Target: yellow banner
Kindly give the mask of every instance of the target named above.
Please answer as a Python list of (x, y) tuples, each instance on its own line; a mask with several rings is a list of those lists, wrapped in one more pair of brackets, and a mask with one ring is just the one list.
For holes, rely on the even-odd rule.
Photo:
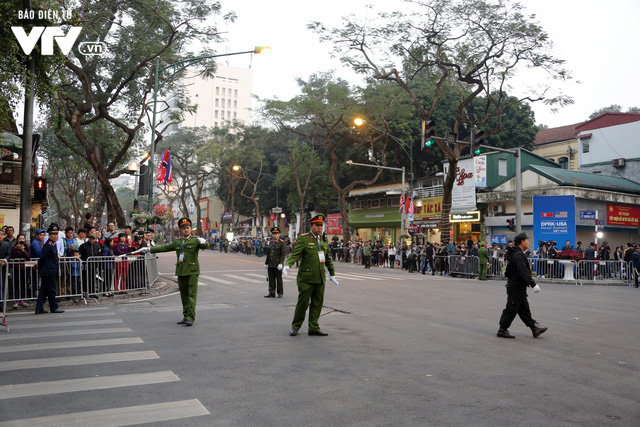
[[(414, 216), (416, 220), (439, 219), (441, 215), (442, 207), (442, 197), (436, 197), (432, 198), (416, 199), (414, 205), (415, 212)], [(418, 205), (422, 204), (422, 206)]]

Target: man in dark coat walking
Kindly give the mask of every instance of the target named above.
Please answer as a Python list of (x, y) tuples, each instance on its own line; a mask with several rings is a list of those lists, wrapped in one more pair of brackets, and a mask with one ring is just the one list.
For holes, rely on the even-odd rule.
[(500, 326), (497, 336), (504, 338), (515, 338), (515, 336), (510, 334), (508, 329), (515, 317), (519, 316), (524, 323), (532, 330), (533, 337), (536, 338), (548, 329), (542, 327), (532, 318), (527, 297), (527, 287), (533, 288), (535, 294), (540, 292), (540, 288), (533, 280), (529, 263), (524, 253), (529, 247), (529, 240), (525, 233), (521, 233), (515, 236), (511, 259), (507, 266), (505, 274), (508, 279), (506, 286), (508, 295), (506, 307), (503, 311), (499, 322)]

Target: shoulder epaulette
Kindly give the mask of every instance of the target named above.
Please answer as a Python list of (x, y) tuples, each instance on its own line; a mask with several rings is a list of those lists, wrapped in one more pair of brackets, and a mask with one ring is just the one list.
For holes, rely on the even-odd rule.
[(304, 233), (299, 236), (306, 236), (310, 233)]

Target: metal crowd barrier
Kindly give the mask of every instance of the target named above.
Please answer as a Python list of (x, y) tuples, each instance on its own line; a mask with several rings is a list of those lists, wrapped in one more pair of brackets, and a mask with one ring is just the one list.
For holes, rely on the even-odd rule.
[(449, 274), (452, 276), (477, 276), (479, 268), (479, 259), (477, 256), (459, 255), (449, 255)]
[(487, 270), (487, 278), (504, 278), (504, 273), (505, 263), (503, 258), (494, 258), (492, 257), (488, 259), (489, 264)]
[[(629, 286), (635, 286), (636, 280), (636, 275), (640, 276), (640, 268), (637, 272), (633, 267), (633, 265), (631, 261), (627, 263), (628, 279)], [(639, 276), (638, 283), (640, 284), (640, 277)]]
[[(157, 259), (140, 255), (123, 255), (119, 256), (107, 256), (89, 257), (85, 263), (83, 277), (83, 287), (86, 296), (95, 298), (100, 295), (107, 296), (126, 294), (132, 291), (146, 292), (153, 282), (149, 281), (150, 276), (148, 273), (146, 260)], [(154, 282), (157, 279), (157, 262), (155, 276)]]
[(579, 280), (577, 274), (577, 262), (572, 260), (536, 258), (529, 259), (532, 272), (535, 275), (536, 279), (556, 279), (570, 281)]
[(0, 299), (2, 303), (2, 312), (1, 316), (2, 324), (6, 329), (7, 333), (9, 330), (9, 326), (6, 322), (7, 314), (7, 301), (6, 296), (8, 293), (8, 270), (7, 265), (3, 263), (4, 264), (0, 264)]
[(629, 283), (634, 282), (632, 263), (626, 263), (622, 260), (584, 260), (579, 261), (577, 271), (579, 280), (592, 281), (610, 281), (619, 282), (621, 281)]

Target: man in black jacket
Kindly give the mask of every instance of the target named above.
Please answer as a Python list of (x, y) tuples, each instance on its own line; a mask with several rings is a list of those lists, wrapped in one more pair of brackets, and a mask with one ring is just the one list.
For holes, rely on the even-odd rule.
[(548, 329), (542, 327), (532, 318), (527, 297), (527, 287), (532, 287), (535, 293), (540, 292), (540, 288), (533, 280), (529, 263), (523, 252), (527, 250), (529, 246), (528, 238), (525, 233), (521, 233), (515, 236), (511, 259), (507, 266), (505, 274), (508, 279), (506, 286), (508, 295), (506, 307), (503, 311), (499, 322), (500, 326), (496, 336), (506, 338), (516, 338), (508, 332), (508, 328), (517, 315), (532, 331), (533, 337), (536, 338)]

